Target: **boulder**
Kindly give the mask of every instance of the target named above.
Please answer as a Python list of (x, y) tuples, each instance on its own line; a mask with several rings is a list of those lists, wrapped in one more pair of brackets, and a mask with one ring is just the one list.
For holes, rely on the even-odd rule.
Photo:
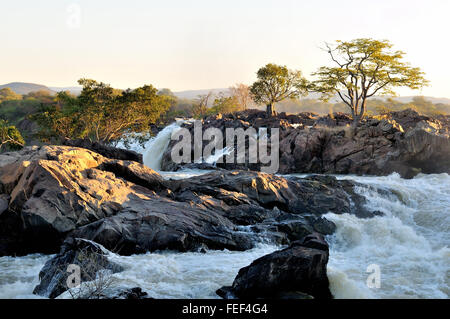
[[(75, 265), (79, 267), (80, 273), (80, 283), (98, 280), (97, 277), (99, 271), (109, 271), (113, 273), (119, 272), (123, 270), (122, 266), (108, 260), (108, 253), (104, 248), (97, 244), (86, 240), (77, 238), (66, 241), (58, 254), (46, 262), (39, 274), (40, 283), (35, 288), (32, 293), (50, 298), (55, 298), (70, 288), (78, 289), (67, 285), (72, 281), (69, 277), (73, 270), (69, 268), (69, 265)], [(100, 287), (99, 281), (96, 293), (98, 294), (108, 287)], [(84, 298), (95, 297), (93, 296), (79, 296)]]
[(115, 296), (111, 299), (126, 299), (130, 300), (147, 299), (151, 299), (145, 291), (142, 291), (142, 288), (138, 287), (134, 287), (134, 288), (125, 289), (120, 292)]
[(118, 148), (110, 146), (97, 142), (93, 142), (88, 139), (74, 139), (76, 140), (69, 139), (65, 139), (62, 141), (62, 145), (77, 147), (88, 149), (102, 155), (103, 156), (108, 158), (115, 159), (133, 161), (141, 163), (144, 161), (142, 155), (134, 151)]
[(306, 236), (303, 240), (294, 242), (287, 248), (275, 252), (255, 260), (248, 266), (240, 269), (231, 287), (223, 287), (217, 291), (218, 295), (224, 298), (276, 298), (282, 296), (291, 296), (297, 292), (297, 297), (308, 295), (318, 299), (331, 299), (332, 295), (329, 289), (329, 283), (326, 270), (329, 254), (328, 245), (320, 234), (315, 233)]

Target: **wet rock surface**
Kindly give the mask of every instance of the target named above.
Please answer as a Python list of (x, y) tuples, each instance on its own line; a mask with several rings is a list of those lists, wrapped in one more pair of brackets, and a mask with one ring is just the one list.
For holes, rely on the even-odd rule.
[(331, 299), (332, 295), (329, 289), (329, 283), (326, 271), (326, 266), (328, 261), (329, 253), (328, 245), (321, 235), (316, 233), (312, 233), (300, 241), (295, 241), (288, 247), (257, 259), (248, 266), (240, 269), (231, 287), (224, 286), (217, 291), (218, 295), (225, 299), (238, 298), (296, 298), (305, 299), (311, 296), (318, 299)]
[[(39, 274), (40, 283), (35, 288), (33, 292), (35, 294), (50, 298), (55, 298), (64, 292), (69, 289), (68, 284), (70, 281), (69, 275), (75, 270), (71, 268), (74, 265), (78, 266), (80, 271), (80, 278), (82, 282), (89, 282), (95, 280), (99, 271), (109, 271), (113, 273), (119, 272), (123, 270), (122, 266), (108, 260), (107, 253), (99, 244), (76, 238), (67, 240), (63, 245), (60, 252), (54, 257), (47, 261)], [(101, 283), (99, 283), (99, 287), (96, 287), (97, 291), (91, 291), (97, 294), (101, 292), (108, 287), (100, 287)], [(95, 297), (93, 296), (79, 296), (84, 298)]]
[[(332, 176), (312, 175), (304, 178), (279, 176), (251, 171), (237, 171), (217, 170), (204, 175), (181, 180), (165, 180), (156, 172), (137, 162), (108, 158), (87, 149), (68, 146), (27, 147), (18, 152), (0, 154), (0, 255), (21, 255), (31, 253), (59, 253), (47, 262), (40, 274), (41, 283), (35, 289), (36, 294), (54, 298), (66, 290), (67, 273), (60, 271), (69, 264), (77, 264), (88, 269), (82, 280), (89, 281), (99, 270), (120, 271), (120, 266), (110, 262), (102, 247), (117, 254), (126, 255), (165, 250), (202, 252), (211, 249), (248, 250), (260, 242), (290, 245), (288, 250), (274, 259), (284, 260), (288, 266), (291, 260), (302, 266), (298, 272), (293, 264), (288, 270), (294, 277), (280, 278), (281, 282), (300, 279), (304, 284), (277, 288), (275, 298), (329, 297), (322, 288), (313, 288), (310, 283), (317, 280), (319, 286), (325, 285), (321, 268), (328, 258), (326, 244), (316, 232), (327, 235), (335, 231), (336, 226), (322, 215), (332, 212), (336, 214), (354, 214), (360, 217), (371, 217), (380, 213), (368, 211), (365, 207), (365, 199), (354, 191), (355, 186), (364, 186), (348, 180), (338, 180)], [(137, 299), (145, 297), (137, 292), (130, 292), (119, 297)], [(250, 296), (254, 293), (247, 293), (236, 284), (235, 296)], [(111, 294), (107, 295), (99, 294), (97, 298), (111, 298)], [(275, 262), (274, 267), (281, 266)]]
[(231, 171), (221, 170), (183, 180), (164, 180), (158, 173), (136, 162), (126, 161), (107, 158), (86, 149), (66, 146), (44, 146), (24, 149), (20, 152), (0, 154), (0, 181), (2, 212), (0, 216), (0, 255), (34, 253), (55, 253), (66, 238), (82, 238), (94, 241), (114, 252), (125, 255), (165, 249), (181, 251), (197, 251), (201, 248), (239, 250), (251, 249), (261, 239), (281, 244), (287, 244), (315, 231), (330, 235), (334, 230), (334, 224), (321, 216), (331, 211), (337, 214), (348, 213), (363, 217), (374, 216), (364, 207), (365, 199), (352, 190), (357, 184), (351, 181), (341, 181), (329, 176), (309, 176), (305, 178), (284, 177), (249, 171)]

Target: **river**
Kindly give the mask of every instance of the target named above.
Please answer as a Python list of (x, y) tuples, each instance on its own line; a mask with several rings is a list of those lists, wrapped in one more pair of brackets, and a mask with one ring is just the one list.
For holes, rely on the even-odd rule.
[[(326, 238), (330, 245), (330, 255), (328, 270), (331, 291), (336, 298), (450, 298), (450, 178), (449, 174), (419, 175), (407, 181), (395, 173), (384, 177), (336, 176), (341, 179), (352, 179), (365, 185), (386, 189), (385, 195), (371, 191), (369, 187), (357, 187), (356, 192), (364, 196), (370, 209), (381, 211), (385, 215), (367, 219), (361, 219), (349, 214), (339, 215), (329, 213), (325, 216), (337, 225), (336, 233)], [(119, 256), (111, 253), (111, 258), (125, 267), (125, 271), (115, 274), (115, 285), (122, 287), (141, 287), (153, 298), (218, 298), (214, 291), (222, 286), (231, 284), (239, 269), (251, 263), (255, 259), (281, 248), (267, 243), (261, 239), (256, 248), (244, 252), (220, 251), (210, 251), (203, 253), (160, 252), (129, 256)], [(51, 256), (34, 254), (22, 257), (0, 257), (0, 298), (37, 298), (31, 293), (38, 281), (38, 272)], [(176, 123), (147, 144), (145, 149), (140, 149), (144, 154), (144, 163), (155, 169), (160, 169), (161, 153), (167, 145), (171, 130), (178, 128)], [(378, 288), (367, 285), (369, 265), (375, 265), (380, 270), (380, 284)], [(187, 170), (179, 172), (161, 172), (165, 178), (183, 178), (205, 173), (205, 171)]]

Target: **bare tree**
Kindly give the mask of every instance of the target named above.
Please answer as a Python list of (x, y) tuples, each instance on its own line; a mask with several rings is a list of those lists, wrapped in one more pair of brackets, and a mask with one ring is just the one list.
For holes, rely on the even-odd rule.
[(200, 118), (206, 115), (208, 111), (209, 100), (211, 99), (213, 95), (213, 91), (211, 91), (204, 95), (199, 95), (196, 101), (193, 105), (192, 110), (194, 117), (199, 118)]
[[(98, 299), (105, 298), (106, 294), (106, 290), (110, 288), (115, 282), (115, 278), (112, 276), (113, 270), (105, 268), (103, 261), (103, 257), (99, 254), (87, 248), (83, 248), (76, 256), (77, 264), (74, 265), (80, 268), (80, 284), (67, 290), (72, 299)], [(61, 278), (67, 278), (68, 265), (65, 264), (57, 269)], [(66, 290), (68, 284), (66, 280), (61, 280), (59, 284), (63, 290)]]
[(249, 86), (241, 83), (236, 84), (236, 85), (229, 88), (232, 97), (234, 97), (241, 109), (245, 110), (253, 103), (253, 99), (252, 99)]

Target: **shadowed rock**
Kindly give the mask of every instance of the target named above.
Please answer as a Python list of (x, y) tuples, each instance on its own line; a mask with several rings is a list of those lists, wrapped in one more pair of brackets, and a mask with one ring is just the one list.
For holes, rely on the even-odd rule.
[(266, 240), (281, 244), (300, 239), (316, 230), (328, 235), (334, 231), (333, 222), (323, 222), (322, 215), (332, 211), (337, 214), (348, 213), (363, 217), (373, 216), (364, 207), (365, 199), (354, 193), (353, 188), (356, 184), (350, 181), (338, 181), (335, 177), (311, 176), (304, 178), (290, 178), (248, 171), (219, 171), (183, 180), (165, 180), (153, 170), (135, 162), (107, 158), (86, 149), (66, 146), (42, 146), (0, 155), (0, 205), (0, 254), (56, 253), (67, 236), (92, 240), (117, 253), (125, 255), (163, 249), (171, 249), (181, 251), (196, 251), (202, 248), (240, 250), (252, 248), (257, 241)]
[[(37, 294), (49, 298), (55, 298), (64, 292), (69, 289), (67, 282), (70, 274), (68, 270), (69, 265), (74, 265), (79, 266), (80, 272), (80, 278), (81, 282), (92, 281), (96, 279), (97, 272), (107, 270), (113, 273), (119, 272), (123, 270), (121, 266), (108, 260), (107, 252), (98, 244), (81, 239), (72, 239), (65, 242), (61, 249), (60, 253), (46, 262), (39, 274), (40, 283), (33, 289), (33, 294)], [(97, 287), (100, 289), (105, 287)], [(96, 291), (99, 293), (102, 291)]]
[(279, 298), (282, 296), (288, 296), (292, 297), (297, 292), (301, 292), (296, 294), (298, 298), (303, 298), (309, 295), (319, 299), (328, 299), (332, 297), (329, 287), (329, 283), (326, 271), (326, 267), (329, 255), (328, 245), (320, 234), (315, 233), (305, 237), (302, 241), (295, 241), (287, 248), (262, 257), (254, 261), (248, 266), (240, 269), (231, 287), (223, 287), (218, 290), (217, 294), (222, 297), (227, 299), (232, 298)]
[[(266, 118), (263, 111), (250, 110), (232, 114), (210, 116), (204, 119), (202, 129), (217, 128), (225, 133), (226, 128), (256, 128), (263, 127), (280, 129), (279, 152), (279, 173), (355, 174), (360, 175), (388, 175), (395, 172), (406, 178), (411, 178), (419, 173), (450, 173), (450, 140), (449, 136), (450, 116), (442, 115), (434, 118), (423, 116), (409, 109), (398, 112), (392, 112), (386, 115), (374, 117), (367, 116), (358, 126), (353, 135), (350, 130), (351, 118), (348, 114), (338, 113), (320, 117), (316, 114), (302, 113), (295, 115), (278, 114), (271, 118)], [(247, 169), (260, 171), (261, 163), (248, 163), (248, 150), (245, 163), (218, 163), (217, 167), (229, 169)], [(162, 159), (163, 170), (177, 170), (182, 166), (172, 162), (170, 153), (177, 141), (171, 141)], [(185, 123), (185, 127), (192, 131), (193, 125)], [(234, 149), (238, 148), (235, 141)], [(204, 147), (209, 143), (202, 143)]]

